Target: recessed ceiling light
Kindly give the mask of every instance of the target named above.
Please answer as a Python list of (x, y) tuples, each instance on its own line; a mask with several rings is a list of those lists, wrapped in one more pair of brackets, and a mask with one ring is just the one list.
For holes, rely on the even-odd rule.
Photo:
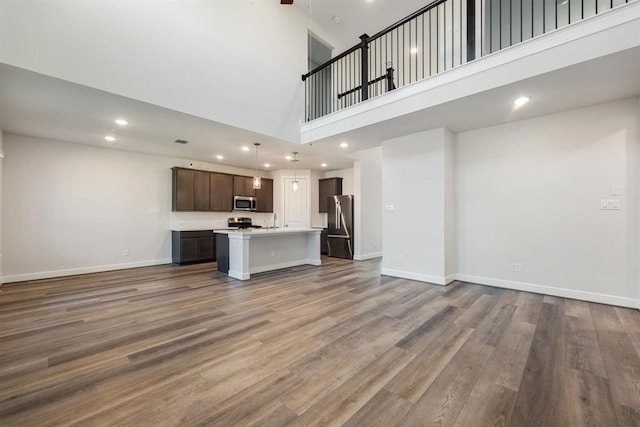
[(114, 142), (116, 139), (116, 138), (110, 135), (108, 135), (104, 137), (105, 140), (110, 142)]
[(292, 156), (290, 155), (288, 155), (286, 156), (285, 157), (286, 160), (291, 160), (292, 158)]
[(268, 168), (272, 166), (268, 163), (266, 163), (265, 162), (264, 167)]
[(251, 149), (247, 146), (242, 146), (241, 150), (242, 149), (244, 151), (248, 151)]
[(117, 124), (120, 126), (125, 126), (129, 124), (129, 122), (127, 120), (123, 119), (116, 119), (115, 122)]
[(327, 165), (326, 163), (322, 163), (321, 166), (322, 167), (324, 168), (328, 166)]
[(348, 147), (348, 143), (344, 142), (340, 144), (341, 149), (342, 148), (346, 148)]
[(342, 22), (342, 18), (339, 16), (333, 16), (332, 18), (333, 20), (336, 24), (340, 24)]
[(219, 160), (223, 160), (224, 158), (224, 156), (222, 155), (216, 155), (216, 158)]
[(416, 47), (414, 47), (410, 49), (410, 53), (413, 54), (417, 54), (418, 52), (418, 48)]
[(522, 97), (516, 98), (513, 102), (513, 104), (517, 107), (519, 107), (527, 103), (530, 99), (529, 97), (523, 96)]

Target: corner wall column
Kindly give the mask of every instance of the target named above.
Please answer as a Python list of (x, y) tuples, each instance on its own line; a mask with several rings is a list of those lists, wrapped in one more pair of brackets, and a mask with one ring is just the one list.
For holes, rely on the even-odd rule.
[(451, 283), (455, 271), (454, 210), (454, 185), (453, 178), (454, 136), (448, 129), (439, 128), (433, 130), (406, 136), (383, 142), (383, 249), (382, 274), (444, 285)]

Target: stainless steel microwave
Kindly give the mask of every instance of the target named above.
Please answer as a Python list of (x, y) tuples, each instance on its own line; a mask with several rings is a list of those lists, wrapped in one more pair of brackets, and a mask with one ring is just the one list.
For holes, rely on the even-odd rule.
[(234, 196), (234, 200), (233, 211), (257, 211), (257, 197), (239, 196)]

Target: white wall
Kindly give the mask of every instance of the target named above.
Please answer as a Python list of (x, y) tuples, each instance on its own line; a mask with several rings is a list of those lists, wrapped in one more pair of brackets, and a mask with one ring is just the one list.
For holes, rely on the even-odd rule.
[(313, 227), (324, 227), (326, 215), (318, 213), (319, 207), (319, 180), (323, 177), (321, 172), (317, 171), (311, 171), (309, 184), (310, 190), (309, 195), (310, 193), (310, 225)]
[(0, 130), (0, 284), (4, 283), (3, 282), (3, 271), (2, 267), (3, 261), (2, 230), (2, 223), (3, 218), (2, 214), (3, 198), (3, 164), (4, 160), (3, 141), (3, 132), (4, 131)]
[(446, 225), (453, 213), (448, 210), (452, 205), (447, 203), (445, 191), (453, 184), (446, 182), (452, 175), (447, 168), (452, 162), (447, 157), (452, 155), (452, 149), (446, 146), (453, 144), (453, 138), (448, 130), (441, 128), (406, 136), (383, 142), (383, 251), (382, 274), (442, 284), (448, 283), (454, 277), (448, 277), (445, 260), (450, 242), (447, 238)]
[(354, 163), (353, 173), (355, 190), (354, 213), (354, 228), (355, 232), (354, 253), (354, 260), (364, 260), (382, 256), (382, 216), (383, 212), (382, 189), (383, 180), (382, 171), (382, 146), (354, 153), (358, 159)]
[(456, 265), (455, 261), (456, 255), (455, 244), (456, 227), (455, 204), (455, 176), (454, 145), (455, 137), (452, 132), (445, 130), (443, 135), (444, 155), (443, 163), (444, 203), (444, 244), (444, 269), (445, 283), (451, 282), (456, 271)]
[[(639, 113), (638, 98), (457, 134), (456, 138), (455, 167), (457, 222), (457, 277), (463, 280), (624, 305), (636, 305), (638, 295), (638, 157)], [(622, 210), (600, 210), (600, 199), (621, 199)], [(612, 195), (611, 186), (620, 186), (621, 195)], [(522, 263), (522, 272), (514, 272), (514, 263)]]
[(307, 71), (307, 33), (309, 18), (296, 8), (280, 5), (278, 1), (254, 0), (193, 0), (185, 1), (163, 0), (94, 0), (85, 2), (73, 0), (0, 1), (0, 62), (12, 65), (220, 122), (291, 141), (299, 141), (299, 121), (304, 115), (304, 96), (301, 75)]
[[(231, 213), (171, 213), (171, 167), (185, 164), (185, 159), (156, 156), (9, 134), (4, 134), (4, 149), (6, 157), (4, 164), (2, 222), (3, 271), (5, 282), (171, 262), (171, 227), (184, 229), (223, 227)], [(248, 175), (254, 174), (250, 170), (197, 163), (196, 168)], [(254, 214), (257, 223), (269, 218), (270, 214)], [(128, 257), (123, 255), (125, 249), (129, 251)]]

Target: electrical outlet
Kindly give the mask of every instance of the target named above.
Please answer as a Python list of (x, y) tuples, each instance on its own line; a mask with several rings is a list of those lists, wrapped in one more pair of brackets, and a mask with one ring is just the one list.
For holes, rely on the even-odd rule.
[(521, 272), (522, 270), (522, 264), (520, 263), (514, 263), (514, 271), (517, 272)]
[(619, 210), (621, 209), (620, 204), (620, 200), (618, 199), (603, 199), (601, 200), (600, 201), (600, 209), (603, 210)]
[(273, 257), (275, 256), (275, 251), (272, 250), (270, 253), (270, 256)]
[(403, 261), (404, 263), (404, 255), (402, 254), (398, 254), (397, 257), (397, 261), (402, 263)]
[(128, 249), (124, 249), (123, 254), (123, 256), (129, 256), (129, 251)]

